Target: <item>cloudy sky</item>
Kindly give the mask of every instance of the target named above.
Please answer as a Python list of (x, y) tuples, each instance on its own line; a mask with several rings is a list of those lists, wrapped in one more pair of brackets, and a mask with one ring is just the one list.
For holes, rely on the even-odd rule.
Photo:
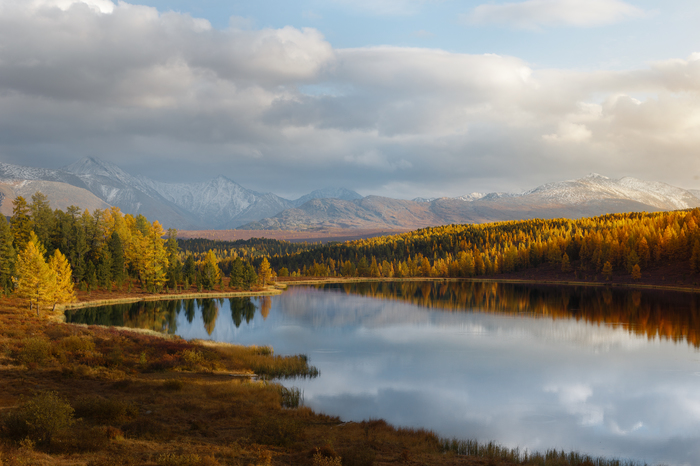
[(611, 177), (632, 176), (700, 189), (700, 11), (697, 0), (301, 0), (142, 0), (132, 3), (103, 0), (0, 0), (0, 162), (57, 168), (89, 155), (113, 162), (133, 174), (142, 174), (164, 181), (199, 181), (223, 174), (249, 188), (294, 197), (325, 186), (344, 186), (362, 193), (404, 198), (460, 195), (475, 191), (521, 191), (546, 182), (577, 178), (594, 171)]

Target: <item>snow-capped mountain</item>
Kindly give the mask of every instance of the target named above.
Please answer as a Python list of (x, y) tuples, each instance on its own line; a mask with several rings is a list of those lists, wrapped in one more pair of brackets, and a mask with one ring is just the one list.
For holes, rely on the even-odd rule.
[[(180, 229), (230, 229), (253, 221), (272, 216), (286, 209), (303, 204), (309, 200), (332, 197), (342, 199), (362, 199), (360, 195), (344, 188), (328, 188), (317, 190), (294, 201), (283, 198), (272, 193), (261, 193), (247, 189), (224, 176), (202, 183), (165, 183), (142, 176), (133, 176), (112, 163), (88, 156), (59, 170), (34, 168), (0, 163), (0, 183), (6, 183), (4, 190), (0, 190), (0, 205), (7, 210), (7, 198), (14, 198), (13, 186), (26, 181), (49, 181), (86, 190), (96, 196), (95, 200), (89, 200), (90, 206), (102, 205), (101, 201), (119, 207), (122, 212), (134, 215), (142, 214), (152, 220), (158, 220), (166, 227), (174, 227)], [(86, 195), (78, 197), (84, 203), (88, 202)], [(66, 188), (65, 193), (76, 193)], [(67, 194), (62, 197), (71, 197)]]
[(456, 199), (462, 200), (465, 201), (473, 201), (481, 199), (487, 195), (483, 193), (474, 192), (469, 194), (457, 197)]
[(700, 199), (689, 191), (660, 182), (651, 182), (628, 177), (613, 179), (593, 173), (579, 179), (545, 184), (522, 194), (523, 197), (532, 196), (565, 204), (582, 204), (609, 199), (628, 200), (651, 206), (661, 210), (668, 210), (692, 208), (700, 206)]
[(245, 188), (224, 176), (220, 176), (212, 180), (202, 183), (165, 183), (154, 181), (144, 177), (139, 178), (141, 182), (178, 207), (192, 214), (200, 225), (206, 225), (210, 228), (225, 229), (230, 229), (245, 223), (272, 215), (293, 206), (293, 202), (270, 193), (259, 193)]
[(308, 194), (293, 201), (293, 205), (296, 207), (300, 206), (313, 199), (338, 199), (351, 201), (364, 198), (361, 195), (354, 191), (343, 188), (336, 188), (328, 187), (321, 189), (315, 190)]
[(201, 183), (166, 183), (130, 174), (111, 163), (94, 158), (84, 158), (60, 170), (33, 168), (0, 163), (0, 212), (11, 212), (11, 201), (17, 194), (29, 198), (35, 189), (45, 191), (52, 203), (74, 204), (84, 208), (113, 205), (132, 215), (142, 214), (151, 220), (159, 220), (166, 228), (191, 229), (269, 228), (292, 229), (325, 227), (392, 228), (413, 228), (450, 223), (479, 223), (492, 221), (560, 217), (576, 218), (617, 212), (670, 210), (700, 207), (700, 191), (686, 190), (663, 183), (646, 181), (628, 177), (613, 179), (593, 173), (580, 179), (549, 183), (519, 194), (497, 192), (487, 193), (473, 193), (455, 198), (400, 200), (371, 196), (364, 198), (357, 193), (343, 188), (327, 188), (314, 191), (293, 201), (268, 193), (252, 191), (223, 176)]

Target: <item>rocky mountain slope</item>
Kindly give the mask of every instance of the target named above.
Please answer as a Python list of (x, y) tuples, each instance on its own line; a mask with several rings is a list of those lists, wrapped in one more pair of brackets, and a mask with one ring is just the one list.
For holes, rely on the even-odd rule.
[[(231, 229), (246, 223), (273, 216), (282, 211), (302, 204), (311, 199), (335, 196), (345, 199), (360, 199), (361, 195), (343, 188), (327, 188), (314, 191), (294, 201), (283, 198), (272, 193), (261, 193), (247, 189), (222, 175), (205, 183), (164, 183), (141, 176), (135, 177), (113, 164), (89, 156), (59, 170), (40, 169), (0, 163), (0, 182), (10, 185), (30, 181), (50, 181), (56, 183), (52, 188), (52, 196), (67, 198), (72, 196), (77, 200), (72, 203), (92, 210), (103, 203), (119, 207), (122, 212), (134, 215), (142, 214), (152, 220), (158, 220), (166, 227), (174, 227), (180, 229)], [(11, 200), (17, 195), (7, 186), (0, 194), (10, 201), (1, 199), (0, 212), (11, 208)], [(76, 187), (94, 195), (95, 199), (87, 199), (84, 193), (78, 194)], [(24, 193), (33, 186), (26, 183)], [(23, 196), (29, 198), (33, 192)]]
[(422, 199), (403, 201), (374, 196), (352, 201), (334, 200), (311, 201), (297, 208), (284, 211), (273, 217), (246, 225), (241, 229), (308, 229), (345, 227), (364, 228), (415, 228), (454, 223), (480, 223), (497, 221), (557, 217), (576, 218), (621, 212), (670, 210), (700, 207), (700, 199), (690, 191), (657, 182), (649, 182), (632, 178), (611, 179), (597, 174), (592, 174), (580, 179), (546, 184), (521, 194), (501, 193), (480, 194), (476, 193), (456, 198)]

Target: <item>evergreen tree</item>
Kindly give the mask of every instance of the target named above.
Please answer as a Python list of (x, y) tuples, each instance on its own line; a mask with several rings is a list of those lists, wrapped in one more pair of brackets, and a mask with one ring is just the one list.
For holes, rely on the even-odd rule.
[(32, 202), (29, 207), (31, 214), (31, 219), (34, 231), (42, 244), (52, 253), (50, 236), (54, 228), (55, 217), (48, 201), (47, 196), (40, 192), (36, 192), (32, 197)]
[(123, 244), (120, 235), (115, 231), (113, 231), (108, 242), (108, 247), (111, 257), (111, 269), (112, 279), (116, 282), (118, 286), (121, 286), (126, 277), (125, 256)]
[(97, 275), (100, 286), (104, 289), (111, 289), (112, 277), (112, 259), (111, 254), (108, 248), (104, 248), (101, 256), (98, 263), (97, 270)]
[(12, 288), (12, 277), (14, 272), (17, 255), (13, 246), (13, 238), (11, 230), (6, 218), (4, 215), (0, 214), (0, 290), (6, 293)]
[(29, 215), (30, 211), (26, 201), (22, 196), (19, 196), (13, 200), (13, 215), (11, 219), (11, 229), (14, 239), (14, 244), (15, 250), (22, 251), (25, 247), (30, 238), (32, 231), (32, 223)]
[(183, 269), (183, 275), (185, 280), (190, 284), (195, 283), (197, 273), (195, 261), (193, 255), (187, 255)]
[(88, 286), (88, 291), (92, 291), (97, 289), (98, 285), (98, 281), (96, 267), (92, 261), (87, 261), (85, 273), (85, 280)]
[(233, 288), (240, 288), (243, 286), (244, 278), (244, 265), (242, 260), (238, 257), (234, 259), (234, 260), (231, 266), (230, 279), (229, 286)]
[(179, 249), (177, 241), (177, 230), (173, 229), (168, 229), (168, 238), (166, 242), (166, 248), (168, 255), (169, 264), (167, 273), (168, 285), (171, 288), (176, 288), (178, 283), (180, 283), (182, 279), (182, 265), (179, 258)]
[(246, 263), (244, 267), (243, 274), (243, 285), (249, 290), (251, 289), (253, 284), (257, 283), (258, 279), (257, 275), (254, 268), (250, 263)]

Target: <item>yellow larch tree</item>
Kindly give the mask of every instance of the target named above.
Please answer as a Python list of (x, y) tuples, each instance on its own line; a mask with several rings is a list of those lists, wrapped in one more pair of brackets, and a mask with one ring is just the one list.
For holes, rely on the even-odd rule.
[(272, 273), (268, 259), (264, 257), (259, 267), (258, 277), (262, 280), (263, 287), (268, 282), (272, 278)]
[(165, 242), (163, 238), (165, 232), (158, 220), (148, 227), (148, 230), (142, 241), (143, 248), (142, 269), (140, 272), (143, 282), (146, 288), (154, 292), (160, 290), (164, 285), (167, 280), (167, 269), (169, 264), (167, 251), (165, 248)]
[(18, 297), (30, 301), (30, 307), (36, 303), (38, 314), (40, 306), (48, 304), (52, 302), (54, 296), (56, 284), (55, 276), (45, 261), (43, 255), (45, 251), (35, 234), (31, 232), (29, 239), (24, 247), (18, 255), (16, 265), (15, 275), (12, 280), (15, 284), (15, 292)]
[(75, 301), (75, 295), (72, 278), (72, 271), (69, 263), (66, 257), (57, 249), (49, 260), (48, 266), (54, 277), (55, 283), (52, 300), (55, 303), (68, 303)]

